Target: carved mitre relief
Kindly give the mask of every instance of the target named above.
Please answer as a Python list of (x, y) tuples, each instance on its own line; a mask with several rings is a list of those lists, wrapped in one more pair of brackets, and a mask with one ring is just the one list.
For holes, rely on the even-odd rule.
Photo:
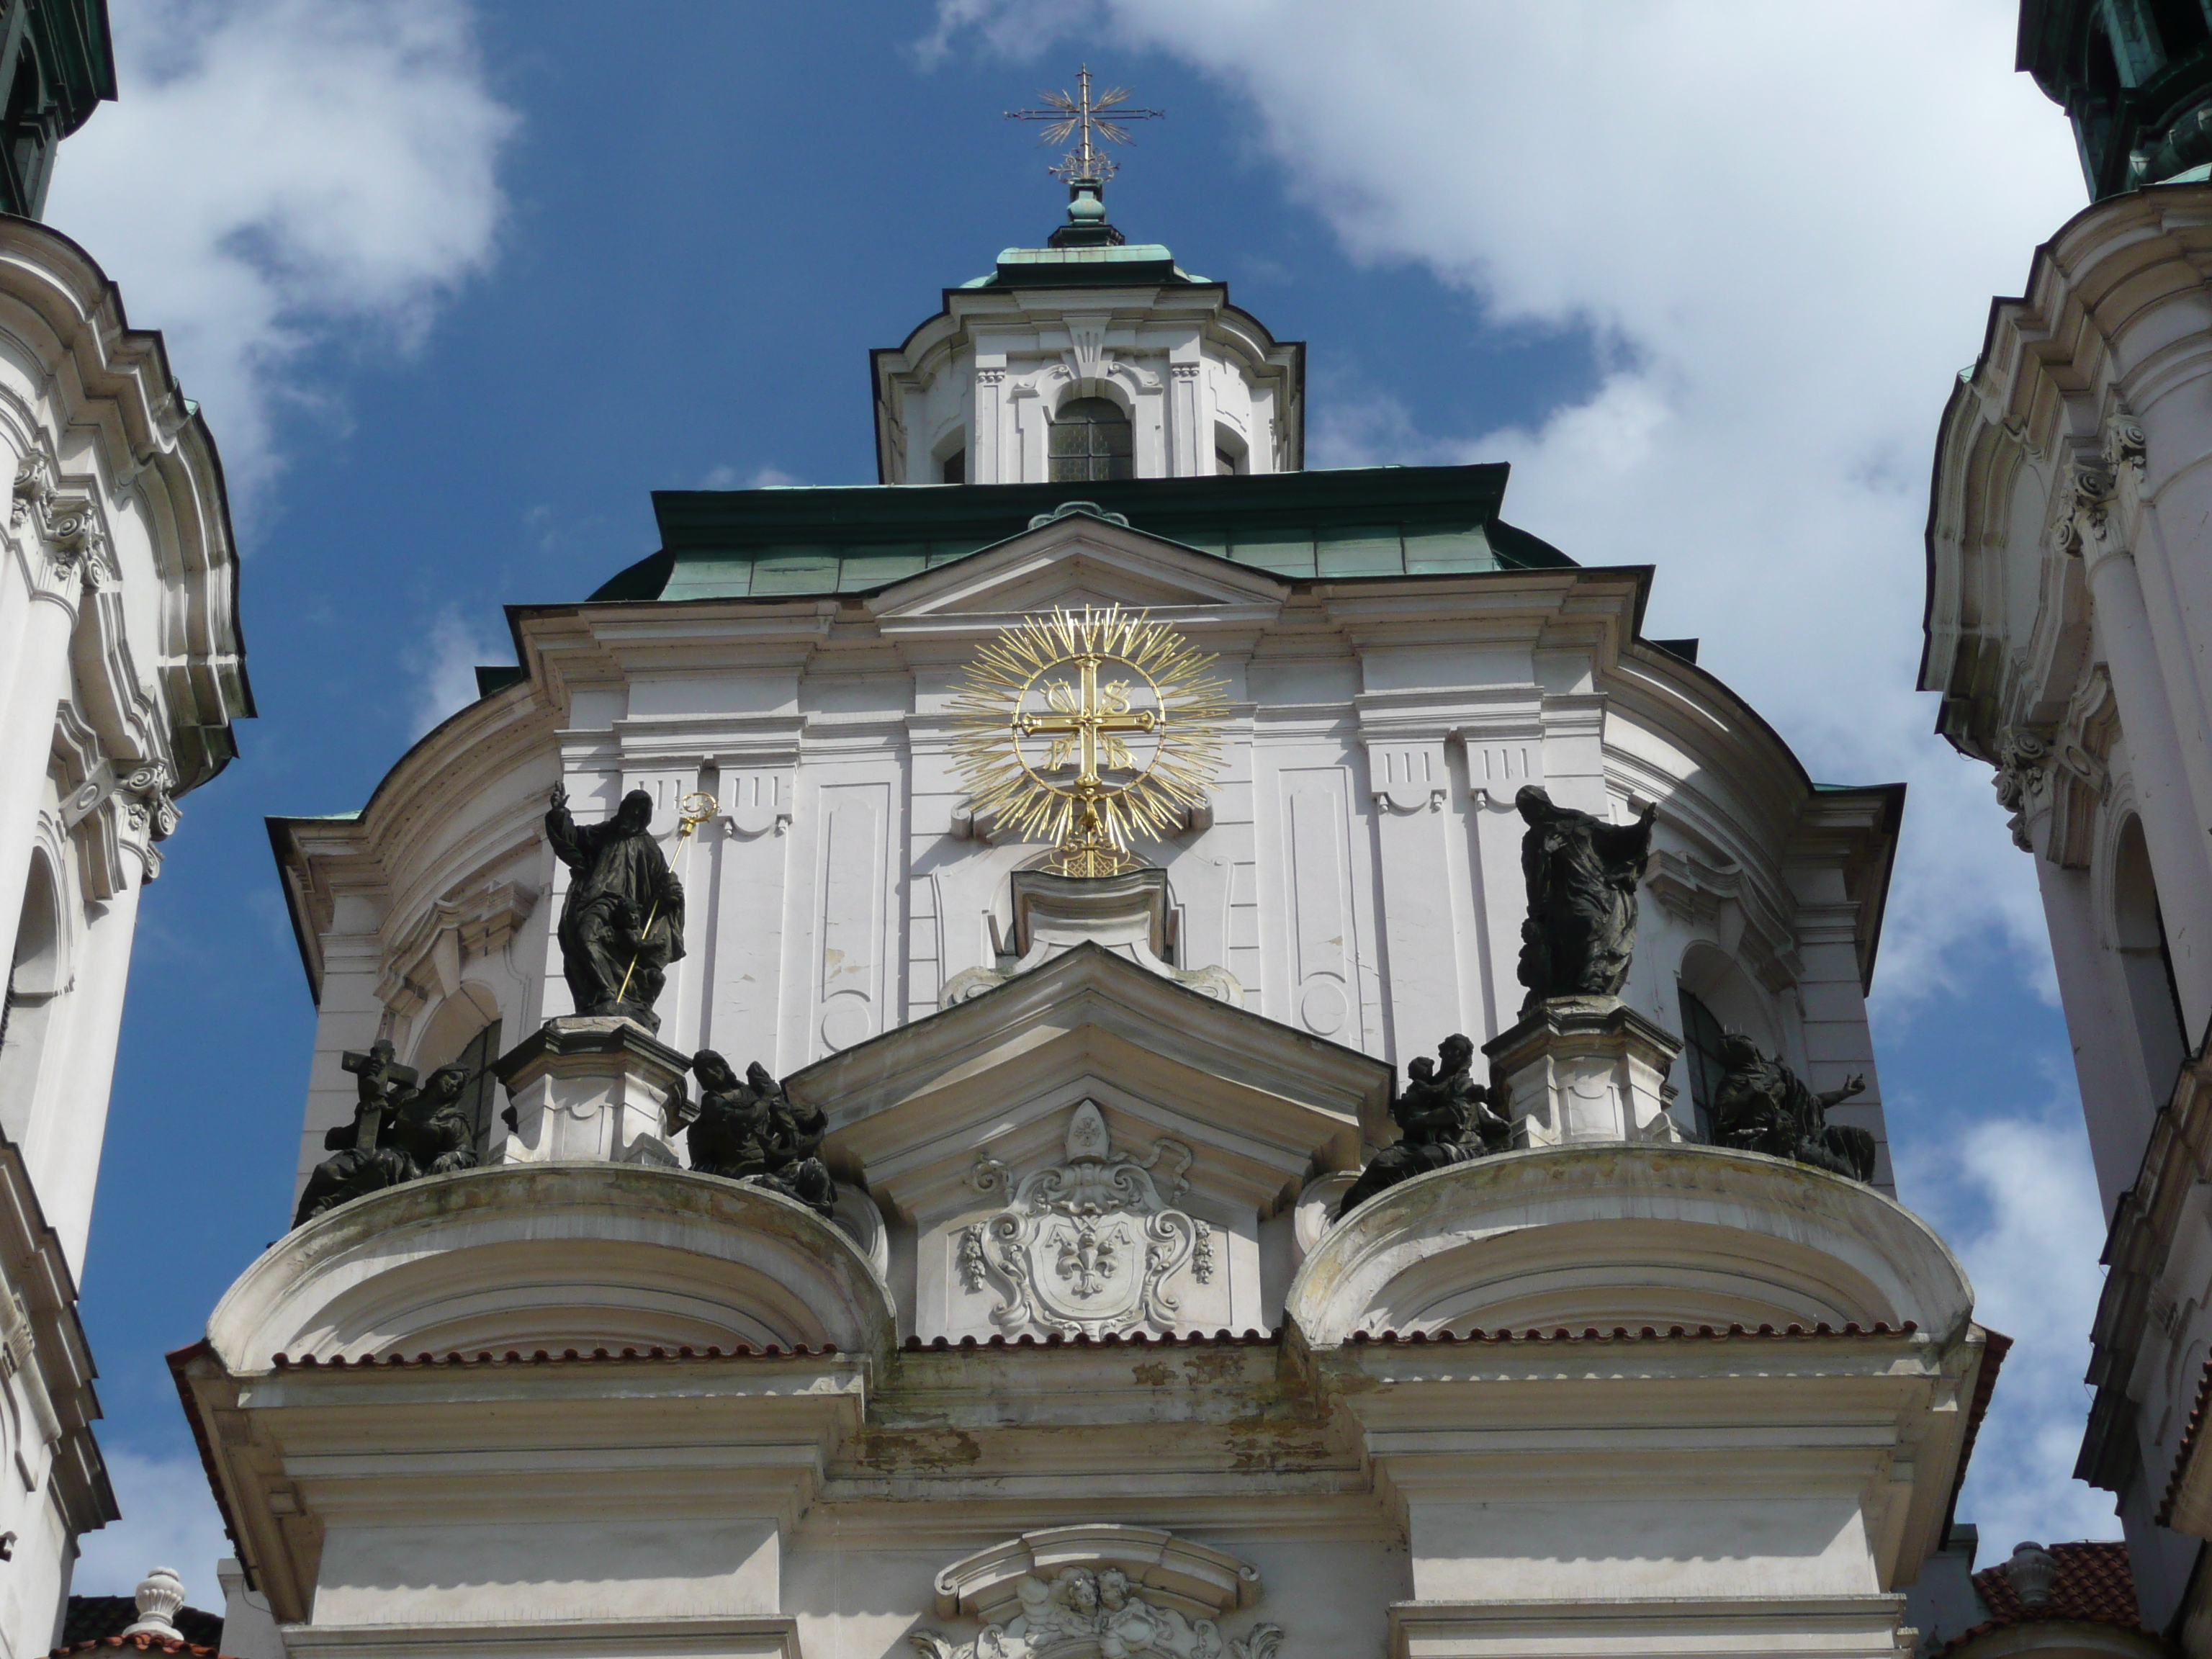
[(1215, 1270), (1216, 1233), (1208, 1224), (1173, 1206), (1185, 1192), (1194, 1153), (1182, 1142), (1161, 1137), (1143, 1160), (1115, 1148), (1097, 1105), (1085, 1099), (1071, 1116), (1062, 1162), (1016, 1177), (997, 1158), (979, 1158), (967, 1181), (977, 1192), (1007, 1194), (1004, 1208), (957, 1234), (956, 1268), (967, 1294), (997, 1293), (991, 1322), (1009, 1336), (1026, 1330), (1099, 1336), (1146, 1326), (1169, 1330), (1177, 1323), (1179, 1304), (1172, 1282), (1187, 1269), (1197, 1284), (1209, 1284)]
[(1239, 1640), (1224, 1638), (1216, 1617), (1256, 1601), (1261, 1584), (1257, 1570), (1232, 1556), (1153, 1528), (1095, 1523), (1027, 1533), (951, 1565), (938, 1576), (936, 1610), (941, 1617), (969, 1616), (983, 1622), (975, 1639), (957, 1645), (933, 1630), (915, 1630), (908, 1638), (924, 1659), (1041, 1659), (1041, 1656), (1101, 1656), (1101, 1659), (1271, 1659), (1283, 1638), (1279, 1626), (1258, 1622)]

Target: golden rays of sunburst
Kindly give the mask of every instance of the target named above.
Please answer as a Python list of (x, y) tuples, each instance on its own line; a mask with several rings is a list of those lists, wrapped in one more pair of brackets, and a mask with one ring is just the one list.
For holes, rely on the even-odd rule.
[[(1188, 809), (1200, 805), (1224, 757), (1227, 682), (1211, 674), (1216, 658), (1197, 651), (1170, 626), (1115, 605), (1100, 610), (1087, 605), (1079, 613), (1059, 607), (1007, 627), (966, 666), (951, 705), (958, 724), (951, 750), (975, 814), (1018, 838), (1054, 843), (1049, 868), (1071, 875), (1109, 875), (1136, 865), (1130, 842), (1139, 836), (1162, 839), (1182, 827)], [(1025, 754), (1024, 740), (1045, 739)]]

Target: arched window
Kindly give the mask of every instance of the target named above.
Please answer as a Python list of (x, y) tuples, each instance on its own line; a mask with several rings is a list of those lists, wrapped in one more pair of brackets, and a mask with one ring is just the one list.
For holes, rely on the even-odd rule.
[(2154, 1107), (2162, 1105), (2171, 1092), (2185, 1055), (2187, 1039), (2152, 868), (2139, 818), (2130, 817), (2120, 833), (2112, 878), (2115, 942), (2121, 961), (2130, 1012)]
[(940, 482), (949, 484), (964, 483), (967, 480), (967, 451), (963, 447), (953, 451), (944, 458), (940, 463)]
[(1118, 405), (1103, 397), (1073, 399), (1062, 407), (1050, 426), (1049, 478), (1054, 483), (1087, 482), (1133, 477), (1133, 430), (1129, 418)]
[(1233, 476), (1244, 473), (1248, 470), (1247, 452), (1243, 441), (1226, 427), (1217, 425), (1215, 432), (1215, 471), (1221, 476)]

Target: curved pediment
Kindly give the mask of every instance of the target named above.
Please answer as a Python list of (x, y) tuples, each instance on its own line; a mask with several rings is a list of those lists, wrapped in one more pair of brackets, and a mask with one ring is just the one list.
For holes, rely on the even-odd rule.
[(886, 1351), (896, 1333), (891, 1296), (874, 1267), (843, 1232), (780, 1194), (684, 1171), (599, 1164), (506, 1165), (416, 1181), (339, 1206), (292, 1233), (251, 1267), (216, 1309), (208, 1338), (232, 1371), (265, 1371), (279, 1352), (298, 1358), (564, 1348), (800, 1346), (866, 1353)]
[(1567, 1147), (1504, 1155), (1441, 1170), (1385, 1191), (1331, 1229), (1305, 1261), (1288, 1295), (1287, 1314), (1316, 1347), (1340, 1344), (1356, 1333), (1668, 1327), (1911, 1325), (1944, 1340), (1966, 1326), (1972, 1291), (1953, 1255), (1921, 1219), (1869, 1187), (1787, 1161), (1704, 1146)]

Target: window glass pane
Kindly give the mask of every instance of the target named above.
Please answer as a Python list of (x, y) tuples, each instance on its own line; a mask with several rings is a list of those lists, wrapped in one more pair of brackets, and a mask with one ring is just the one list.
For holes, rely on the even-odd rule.
[(1104, 398), (1076, 399), (1063, 407), (1052, 423), (1048, 434), (1049, 476), (1054, 482), (1081, 482), (1133, 477), (1133, 428), (1117, 404)]
[(1723, 1051), (1724, 1028), (1695, 995), (1677, 984), (1698, 1139), (1710, 1141), (1711, 1138), (1712, 1112), (1725, 1072)]
[(945, 458), (941, 465), (941, 482), (951, 484), (963, 483), (966, 480), (966, 452), (963, 448)]
[(501, 1022), (495, 1019), (478, 1033), (454, 1062), (469, 1066), (473, 1073), (463, 1093), (460, 1103), (474, 1129), (476, 1146), (480, 1153), (488, 1148), (489, 1125), (493, 1119), (497, 1081), (490, 1068), (501, 1052), (499, 1042)]

